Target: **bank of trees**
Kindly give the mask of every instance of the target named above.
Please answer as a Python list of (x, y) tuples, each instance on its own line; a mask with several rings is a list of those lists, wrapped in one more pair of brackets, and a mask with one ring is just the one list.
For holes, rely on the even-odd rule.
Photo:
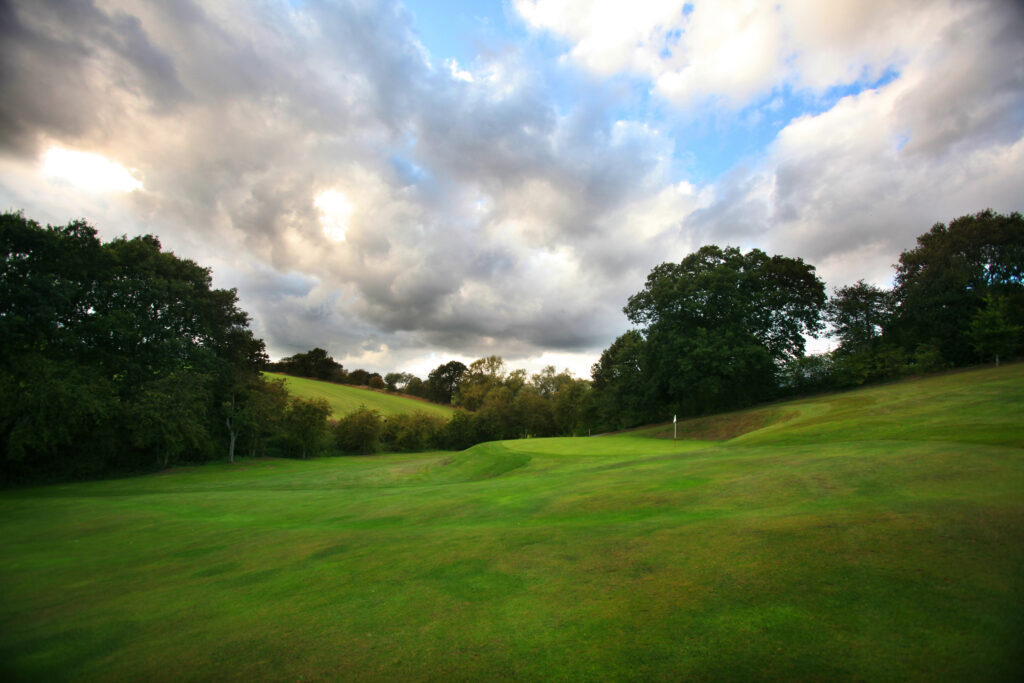
[[(213, 288), (209, 270), (164, 250), (156, 237), (120, 238), (104, 243), (84, 220), (45, 228), (15, 212), (0, 216), (0, 482), (74, 478), (246, 455), (309, 456), (322, 453), (464, 447), (494, 439), (595, 433), (685, 415), (737, 408), (780, 396), (837, 388), (979, 362), (998, 362), (1024, 352), (1024, 218), (985, 211), (935, 226), (899, 257), (891, 290), (860, 282), (833, 290), (830, 298), (812, 266), (799, 259), (707, 245), (679, 262), (655, 266), (641, 291), (630, 297), (624, 310), (633, 325), (604, 351), (587, 381), (550, 367), (535, 375), (508, 368), (499, 356), (441, 364), (422, 379), (407, 373), (348, 372), (320, 347), (284, 359), (273, 368), (294, 374), (408, 393), (460, 408), (448, 422), (422, 414), (384, 417), (366, 409), (330, 424), (327, 404), (288, 396), (281, 382), (264, 380), (259, 371), (267, 362), (263, 342), (253, 336), (234, 291)], [(827, 330), (840, 342), (832, 353), (807, 357), (803, 340)]]
[(322, 348), (317, 347), (305, 352), (296, 354), (265, 366), (268, 371), (356, 386), (362, 386), (405, 394), (444, 405), (452, 405), (463, 375), (467, 372), (467, 365), (455, 360), (442, 364), (432, 370), (424, 380), (408, 372), (389, 372), (384, 375), (362, 369), (348, 371)]
[[(421, 412), (388, 415), (363, 407), (332, 422), (327, 419), (328, 411), (324, 405), (321, 413), (305, 422), (302, 454), (332, 454), (359, 455), (372, 453), (435, 450), (461, 450), (482, 442), (515, 438), (580, 435), (587, 434), (595, 423), (589, 381), (574, 377), (568, 370), (558, 372), (552, 365), (531, 376), (524, 370), (509, 370), (501, 357), (490, 356), (478, 360), (467, 366), (456, 361), (444, 364), (431, 374), (434, 379), (458, 375), (458, 380), (451, 389), (451, 402), (458, 410), (448, 419)], [(272, 432), (276, 428), (265, 420), (252, 422)], [(265, 386), (278, 387), (276, 381)], [(290, 454), (299, 457), (294, 447)]]
[(142, 471), (176, 463), (235, 457), (234, 452), (259, 453), (273, 439), (279, 451), (303, 451), (296, 424), (306, 402), (288, 397), (281, 386), (263, 382), (258, 371), (266, 359), (263, 342), (252, 335), (247, 314), (238, 308), (235, 290), (214, 289), (209, 269), (165, 251), (156, 237), (117, 238), (104, 244), (86, 221), (43, 227), (19, 213), (0, 214), (0, 483), (89, 477), (116, 472)]
[[(635, 327), (615, 340), (593, 368), (594, 405), (601, 428), (619, 428), (672, 417), (736, 408), (788, 394), (839, 388), (980, 362), (995, 362), (1024, 352), (1024, 220), (1019, 213), (1001, 215), (989, 210), (937, 225), (919, 237), (915, 247), (900, 254), (892, 290), (860, 282), (834, 290), (829, 299), (813, 267), (799, 260), (753, 250), (743, 255), (738, 249), (706, 246), (677, 264), (665, 263), (653, 269), (642, 291), (630, 298), (624, 310)], [(804, 336), (818, 336), (827, 328), (840, 344), (831, 354), (805, 356)]]
[(267, 370), (295, 376), (342, 383), (347, 379), (348, 375), (341, 364), (331, 357), (326, 350), (316, 347), (307, 352), (301, 353), (286, 357), (275, 363), (267, 364)]
[(604, 352), (593, 370), (597, 412), (603, 428), (623, 428), (674, 414), (686, 415), (732, 409), (767, 399), (778, 393), (779, 368), (804, 356), (805, 337), (816, 335), (824, 328), (821, 313), (826, 300), (825, 288), (812, 266), (799, 259), (769, 255), (757, 249), (743, 254), (738, 248), (707, 245), (676, 264), (665, 263), (653, 268), (642, 291), (630, 297), (624, 310), (628, 319), (638, 327), (623, 334)]
[(305, 352), (296, 354), (266, 365), (268, 371), (342, 384), (371, 387), (377, 389), (386, 389), (388, 385), (380, 374), (361, 369), (348, 371), (322, 348), (317, 347)]
[[(709, 244), (678, 262), (661, 264), (652, 270), (642, 290), (630, 297), (623, 311), (634, 325), (604, 350), (588, 382), (550, 368), (529, 378), (523, 370), (509, 370), (500, 357), (481, 358), (468, 367), (456, 360), (436, 367), (424, 381), (406, 373), (388, 373), (383, 386), (461, 408), (446, 425), (421, 423), (419, 442), (433, 447), (460, 448), (491, 439), (590, 433), (633, 426), (678, 415), (691, 415), (732, 409), (783, 396), (845, 387), (979, 362), (996, 362), (1024, 351), (1024, 221), (1019, 213), (1005, 215), (984, 211), (938, 225), (919, 237), (916, 246), (900, 255), (891, 290), (860, 282), (833, 290), (829, 297), (813, 266), (795, 258)], [(377, 446), (415, 442), (391, 436), (400, 432), (397, 421), (378, 416)], [(835, 352), (806, 356), (804, 340), (827, 332), (839, 342)]]
[(443, 364), (431, 371), (425, 380), (407, 372), (390, 372), (384, 375), (362, 369), (348, 371), (322, 348), (317, 347), (305, 352), (296, 354), (265, 366), (268, 371), (356, 386), (367, 386), (371, 388), (410, 395), (444, 405), (451, 405), (461, 378), (468, 368), (463, 363), (453, 360)]
[[(552, 365), (531, 376), (524, 369), (509, 370), (501, 357), (491, 356), (474, 361), (468, 367), (460, 363), (459, 379), (453, 388), (451, 403), (459, 409), (447, 420), (424, 413), (385, 415), (364, 408), (340, 419), (333, 428), (333, 446), (343, 453), (358, 454), (385, 451), (410, 451), (434, 449), (460, 450), (481, 442), (514, 438), (583, 435), (589, 433), (595, 423), (589, 381), (575, 377), (567, 370), (559, 372)], [(446, 363), (437, 377), (458, 369)]]
[[(610, 431), (671, 418), (734, 409), (780, 397), (848, 387), (976, 363), (1001, 361), (1024, 352), (1024, 220), (1019, 213), (1004, 215), (988, 210), (936, 225), (899, 257), (892, 289), (881, 288), (861, 281), (833, 290), (830, 297), (812, 265), (795, 258), (708, 244), (677, 263), (663, 263), (652, 270), (642, 290), (629, 298), (624, 310), (633, 326), (601, 353), (588, 382), (550, 368), (530, 378), (523, 370), (509, 370), (500, 357), (481, 358), (468, 367), (456, 361), (437, 366), (424, 381), (406, 373), (386, 375), (385, 387), (462, 408), (449, 424), (431, 428), (431, 447), (461, 448), (484, 440)], [(805, 339), (828, 332), (839, 344), (831, 353), (806, 356)], [(377, 416), (385, 435), (387, 420)], [(377, 443), (398, 443), (382, 436)]]
[(921, 372), (985, 362), (996, 362), (1024, 351), (1024, 218), (1018, 213), (1002, 215), (989, 210), (955, 219), (948, 225), (939, 223), (918, 238), (915, 247), (902, 253), (896, 266), (893, 288), (887, 290), (860, 283), (834, 291), (826, 316), (841, 344), (827, 359), (832, 363), (830, 380), (838, 386), (848, 386)]

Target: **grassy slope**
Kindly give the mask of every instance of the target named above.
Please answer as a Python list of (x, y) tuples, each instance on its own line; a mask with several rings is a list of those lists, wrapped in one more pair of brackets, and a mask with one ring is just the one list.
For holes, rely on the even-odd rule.
[(13, 491), (0, 496), (0, 665), (18, 677), (37, 679), (494, 679), (826, 679), (1019, 680), (1024, 591), (1024, 364), (937, 377), (772, 407), (785, 417), (725, 443), (655, 439), (634, 434), (588, 439), (544, 439), (485, 444), (465, 452), (215, 465), (141, 478)]
[(275, 373), (265, 373), (270, 378), (284, 379), (288, 389), (292, 394), (306, 398), (319, 397), (326, 399), (331, 406), (334, 417), (344, 416), (359, 409), (361, 405), (379, 412), (384, 415), (401, 413), (424, 412), (446, 418), (454, 412), (452, 408), (406, 396), (374, 391), (370, 389), (347, 385), (342, 385), (310, 379), (293, 377)]

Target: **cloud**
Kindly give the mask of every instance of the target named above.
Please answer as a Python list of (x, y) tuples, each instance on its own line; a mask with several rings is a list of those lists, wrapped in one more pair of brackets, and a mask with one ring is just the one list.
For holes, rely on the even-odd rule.
[(833, 87), (879, 80), (889, 69), (898, 69), (931, 41), (936, 32), (953, 25), (969, 12), (971, 3), (954, 0), (835, 0), (825, 3), (814, 0), (782, 0), (772, 3), (747, 0), (696, 0), (687, 3), (659, 0), (625, 3), (609, 0), (515, 0), (515, 8), (529, 26), (567, 39), (570, 58), (587, 69), (602, 76), (625, 72), (648, 78), (657, 94), (678, 105), (690, 107), (705, 104), (737, 109), (771, 96), (772, 92), (784, 88), (822, 93)]
[[(238, 287), (257, 328), (277, 355), (322, 345), (341, 357), (381, 359), (383, 347), (395, 359), (431, 351), (468, 355), (499, 352), (526, 358), (553, 347), (571, 353), (598, 350), (623, 322), (618, 309), (634, 284), (622, 281), (621, 272), (645, 271), (657, 249), (640, 240), (621, 250), (617, 245), (625, 205), (643, 210), (645, 239), (678, 222), (677, 206), (665, 198), (664, 153), (672, 144), (642, 125), (613, 119), (603, 94), (581, 100), (566, 112), (555, 106), (552, 85), (516, 49), (474, 63), (472, 79), (454, 63), (434, 63), (417, 40), (403, 6), (389, 3), (270, 3), (254, 8), (246, 3), (94, 3), (17, 3), (8, 9), (3, 63), (33, 66), (5, 79), (0, 139), (21, 178), (4, 177), (2, 198), (31, 212), (45, 202), (47, 215), (77, 215), (79, 209), (41, 198), (49, 181), (30, 170), (51, 145), (98, 155), (134, 170), (145, 188), (113, 207), (82, 204), (105, 234), (157, 232), (167, 245), (214, 268), (219, 284)], [(614, 257), (624, 252), (646, 260), (641, 268)], [(329, 200), (344, 197), (344, 218)], [(316, 286), (295, 287), (296, 276)]]
[[(948, 2), (834, 5), (839, 20), (810, 3), (698, 3), (685, 12), (678, 3), (517, 2), (524, 22), (567, 39), (569, 57), (554, 61), (532, 41), (506, 43), (464, 65), (432, 56), (418, 40), (409, 12), (398, 2), (180, 2), (24, 0), (0, 5), (0, 203), (51, 223), (87, 216), (105, 237), (153, 232), (174, 251), (212, 267), (217, 286), (234, 287), (275, 357), (321, 345), (349, 366), (394, 371), (498, 352), (513, 362), (570, 361), (581, 375), (627, 324), (620, 309), (654, 265), (711, 242), (759, 246), (817, 262), (830, 279), (882, 278), (899, 251), (933, 222), (986, 207), (1020, 208), (1022, 119), (1019, 16), (1008, 5)], [(772, 117), (787, 107), (783, 86), (823, 91), (854, 79), (871, 84), (827, 107), (787, 121), (772, 144), (710, 184), (696, 184), (680, 170), (685, 154), (665, 117), (702, 117), (706, 107), (738, 107), (758, 101)], [(97, 193), (64, 184), (42, 170), (46, 152), (54, 148), (101, 157), (142, 184), (130, 193)], [(644, 78), (663, 100), (638, 102), (616, 73)]]
[(783, 129), (758, 167), (737, 172), (723, 180), (710, 207), (694, 216), (695, 225), (722, 235), (726, 229), (749, 243), (802, 256), (814, 264), (834, 286), (864, 278), (886, 285), (892, 274), (891, 263), (933, 224), (988, 207), (1004, 212), (1021, 209), (1020, 187), (1024, 187), (1024, 136), (1024, 70), (1005, 68), (1024, 55), (1024, 29), (1019, 12), (997, 12), (979, 4), (933, 38), (929, 45), (907, 61), (900, 79), (844, 98), (828, 111), (798, 118)]

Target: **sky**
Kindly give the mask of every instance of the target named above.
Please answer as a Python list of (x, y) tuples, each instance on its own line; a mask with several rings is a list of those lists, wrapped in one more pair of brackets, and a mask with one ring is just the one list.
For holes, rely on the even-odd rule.
[(1024, 8), (1013, 0), (730, 0), (675, 2), (656, 0), (254, 1), (0, 0), (0, 206), (54, 226), (85, 217), (103, 238), (157, 234), (165, 248), (212, 269), (216, 287), (233, 287), (273, 359), (320, 346), (349, 368), (426, 374), (438, 364), (496, 354), (531, 373), (550, 363), (585, 377), (603, 349), (630, 327), (621, 309), (657, 263), (679, 260), (706, 243), (757, 249), (807, 260), (831, 289), (860, 280), (887, 287), (899, 255), (934, 224), (988, 208), (1004, 213), (1024, 209)]

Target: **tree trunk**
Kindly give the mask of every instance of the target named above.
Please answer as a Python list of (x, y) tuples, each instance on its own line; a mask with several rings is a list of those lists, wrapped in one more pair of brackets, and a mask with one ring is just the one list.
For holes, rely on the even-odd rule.
[(229, 415), (226, 419), (226, 425), (229, 431), (229, 445), (228, 462), (233, 465), (234, 461), (234, 455), (237, 433), (233, 426), (233, 419), (235, 411), (235, 396), (232, 392), (231, 405), (231, 411)]
[(236, 431), (232, 428), (231, 423), (231, 419), (227, 420), (227, 424), (229, 431), (229, 448), (228, 459), (229, 463), (234, 464), (234, 455), (236, 439), (237, 435)]

